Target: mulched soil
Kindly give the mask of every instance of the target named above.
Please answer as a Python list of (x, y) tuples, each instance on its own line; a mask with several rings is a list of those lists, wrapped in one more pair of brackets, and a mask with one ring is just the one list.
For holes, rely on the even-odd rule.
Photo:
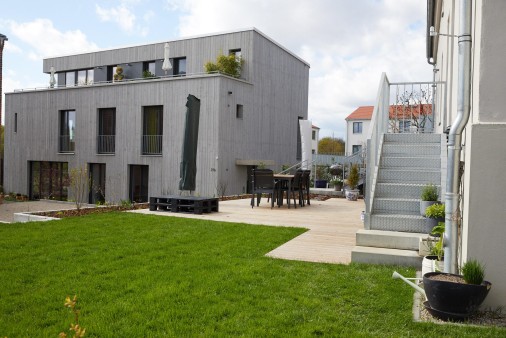
[[(78, 209), (80, 210), (75, 209), (41, 212), (32, 214), (42, 216), (48, 217), (60, 218), (80, 216), (85, 215), (102, 213), (114, 211), (124, 211), (149, 208), (149, 203), (134, 203), (131, 207), (114, 205), (108, 206), (86, 207)], [(252, 194), (243, 194), (241, 195), (224, 196), (218, 199), (222, 201), (242, 199), (250, 199)], [(310, 200), (324, 201), (335, 197), (323, 195), (310, 194)]]

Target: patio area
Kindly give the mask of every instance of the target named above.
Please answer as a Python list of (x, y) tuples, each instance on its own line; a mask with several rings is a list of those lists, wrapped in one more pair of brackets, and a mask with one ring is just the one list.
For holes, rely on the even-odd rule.
[(360, 218), (361, 211), (364, 210), (364, 201), (360, 200), (355, 202), (340, 198), (332, 198), (325, 201), (311, 200), (311, 206), (292, 208), (288, 209), (286, 205), (280, 208), (276, 207), (271, 209), (266, 199), (262, 199), (259, 207), (250, 208), (250, 199), (223, 201), (219, 203), (219, 212), (199, 215), (167, 212), (161, 211), (150, 211), (146, 209), (136, 210), (131, 212), (164, 216), (204, 219), (225, 222), (232, 222), (258, 224), (273, 226), (304, 227), (310, 230), (272, 251), (266, 255), (277, 258), (314, 262), (337, 263), (347, 264), (351, 262), (351, 252), (355, 244), (355, 232), (364, 227)]

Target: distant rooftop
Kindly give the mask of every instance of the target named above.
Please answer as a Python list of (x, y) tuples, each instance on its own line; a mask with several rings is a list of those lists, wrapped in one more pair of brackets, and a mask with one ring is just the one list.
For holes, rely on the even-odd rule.
[[(416, 115), (422, 113), (422, 115), (432, 115), (431, 104), (419, 104), (417, 105), (408, 106), (398, 105), (390, 105), (390, 118), (402, 118), (403, 114), (410, 115)], [(374, 110), (374, 106), (360, 106), (347, 117), (345, 119), (346, 121), (351, 120), (371, 120)]]

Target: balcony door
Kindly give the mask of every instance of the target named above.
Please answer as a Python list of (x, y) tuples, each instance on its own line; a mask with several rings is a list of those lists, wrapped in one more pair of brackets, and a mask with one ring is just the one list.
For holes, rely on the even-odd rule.
[(130, 178), (129, 197), (130, 201), (139, 203), (140, 202), (148, 202), (148, 186), (149, 170), (149, 166), (145, 165), (130, 165)]
[(105, 190), (106, 186), (105, 181), (105, 175), (106, 165), (101, 163), (89, 163), (89, 176), (91, 185), (89, 195), (89, 204), (104, 203), (105, 201)]

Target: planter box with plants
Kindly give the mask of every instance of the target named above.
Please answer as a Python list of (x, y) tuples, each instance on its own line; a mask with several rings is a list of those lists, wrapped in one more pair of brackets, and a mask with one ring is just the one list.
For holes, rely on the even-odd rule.
[(444, 222), (445, 220), (445, 204), (436, 203), (426, 208), (425, 229), (428, 234), (432, 233), (433, 228), (437, 226), (439, 222)]
[(438, 197), (439, 197), (437, 188), (436, 186), (432, 184), (427, 184), (429, 185), (424, 186), (421, 193), (420, 209), (420, 213), (422, 216), (426, 216), (425, 212), (427, 208), (428, 207), (434, 204), (438, 203)]
[(487, 296), (492, 284), (488, 281), (484, 281), (484, 268), (477, 260), (468, 260), (461, 269), (462, 275), (453, 274), (438, 272), (429, 273), (423, 276), (423, 282), (427, 300), (424, 305), (429, 312), (434, 316), (443, 320), (462, 320), (474, 314)]

